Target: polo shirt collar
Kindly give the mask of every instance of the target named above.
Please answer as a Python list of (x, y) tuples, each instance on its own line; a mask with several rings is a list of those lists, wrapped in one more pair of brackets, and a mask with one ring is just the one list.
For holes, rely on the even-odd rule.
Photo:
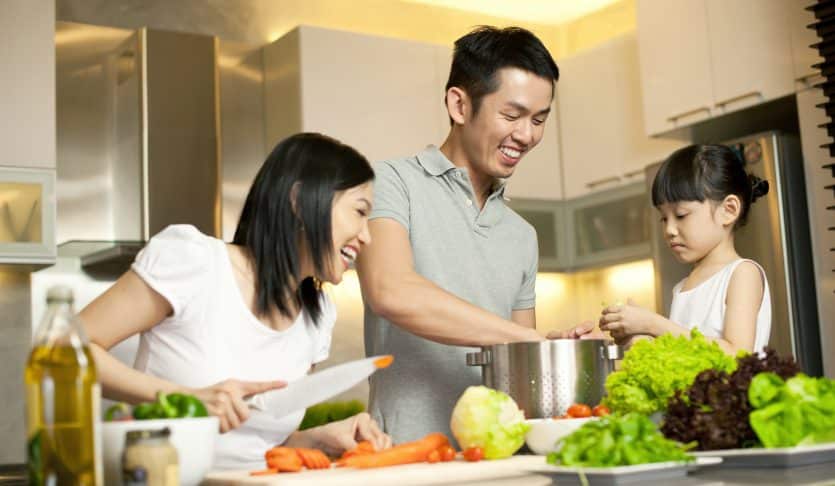
[[(424, 170), (433, 176), (439, 176), (457, 168), (440, 150), (437, 146), (429, 145), (417, 155), (418, 162)], [(491, 195), (495, 194), (498, 197), (504, 197), (506, 183), (506, 179), (496, 179), (491, 190)]]

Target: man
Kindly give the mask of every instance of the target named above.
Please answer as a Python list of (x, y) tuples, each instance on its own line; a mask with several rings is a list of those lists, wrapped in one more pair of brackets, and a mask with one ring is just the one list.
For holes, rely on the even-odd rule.
[[(467, 386), (481, 384), (481, 368), (466, 366), (465, 356), (474, 346), (545, 339), (535, 330), (535, 281), (539, 257), (534, 228), (504, 204), (504, 179), (510, 177), (524, 156), (540, 142), (559, 74), (557, 65), (539, 39), (526, 29), (480, 27), (456, 41), (445, 99), (452, 129), (440, 148), (431, 146), (414, 157), (376, 164), (375, 206), (368, 222), (373, 244), (368, 246), (357, 262), (365, 306), (365, 345), (367, 355), (394, 354), (396, 359), (391, 367), (371, 379), (370, 411), (396, 443), (413, 440), (435, 430), (450, 435), (449, 419), (456, 400)], [(570, 338), (589, 332), (589, 328), (576, 328), (565, 335)]]

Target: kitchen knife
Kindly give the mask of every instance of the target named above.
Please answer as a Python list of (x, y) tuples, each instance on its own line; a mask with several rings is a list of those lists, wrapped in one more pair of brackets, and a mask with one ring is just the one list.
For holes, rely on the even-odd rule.
[(286, 387), (254, 395), (245, 400), (253, 411), (246, 423), (249, 426), (269, 429), (277, 427), (276, 420), (294, 412), (305, 409), (310, 406), (324, 401), (349, 389), (369, 376), (377, 370), (388, 367), (393, 361), (393, 355), (381, 355), (360, 360), (356, 360), (335, 366), (310, 374), (290, 383)]

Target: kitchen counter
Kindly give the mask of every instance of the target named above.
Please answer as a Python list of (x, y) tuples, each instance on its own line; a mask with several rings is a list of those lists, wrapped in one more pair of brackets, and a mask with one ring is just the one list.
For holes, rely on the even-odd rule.
[[(548, 475), (525, 471), (532, 464), (538, 464), (545, 459), (540, 456), (525, 456), (519, 455), (507, 460), (470, 463), (460, 461), (436, 464), (417, 464), (364, 471), (339, 469), (257, 477), (250, 477), (244, 472), (212, 473), (206, 479), (203, 485), (214, 486), (252, 485), (275, 486), (314, 485), (318, 486), (339, 485), (375, 486), (397, 484), (397, 486), (455, 484), (487, 486), (507, 486), (523, 484), (527, 486), (541, 486), (567, 483), (554, 481)], [(703, 485), (721, 486), (744, 485), (835, 485), (835, 461), (822, 464), (789, 468), (735, 468), (718, 466), (702, 468), (684, 477), (674, 478), (676, 486)], [(642, 481), (642, 485), (654, 486), (668, 485), (674, 479), (668, 478), (656, 481)]]

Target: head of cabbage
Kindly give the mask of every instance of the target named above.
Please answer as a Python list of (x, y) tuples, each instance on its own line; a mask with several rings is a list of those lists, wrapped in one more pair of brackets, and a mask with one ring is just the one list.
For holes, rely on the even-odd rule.
[(526, 434), (530, 427), (525, 421), (524, 413), (518, 407), (514, 400), (505, 393), (482, 386), (470, 386), (462, 394), (453, 410), (450, 423), (451, 431), (462, 450), (472, 447), (479, 447), (483, 450), (485, 459), (497, 459), (509, 457), (523, 445)]

